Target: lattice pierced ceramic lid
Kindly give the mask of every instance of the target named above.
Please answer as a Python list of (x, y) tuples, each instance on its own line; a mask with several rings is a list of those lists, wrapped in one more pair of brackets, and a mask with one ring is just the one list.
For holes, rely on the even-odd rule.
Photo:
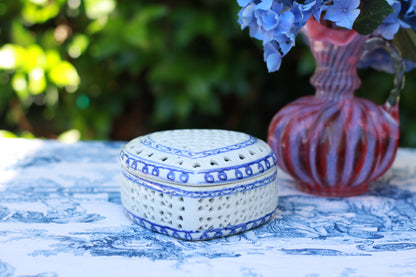
[(158, 232), (180, 238), (193, 240), (206, 239), (233, 234), (258, 226), (271, 218), (277, 207), (278, 198), (276, 157), (270, 147), (263, 141), (244, 133), (222, 130), (213, 130), (192, 129), (188, 130), (175, 130), (158, 132), (134, 139), (125, 146), (120, 154), (122, 169), (121, 197), (125, 211), (130, 218), (137, 223)]

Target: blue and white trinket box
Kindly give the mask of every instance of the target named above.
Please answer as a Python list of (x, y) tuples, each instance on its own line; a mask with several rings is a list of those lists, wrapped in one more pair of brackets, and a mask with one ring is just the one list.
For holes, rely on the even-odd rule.
[(135, 222), (156, 232), (187, 240), (201, 240), (230, 235), (245, 231), (267, 222), (277, 209), (278, 195), (276, 157), (267, 143), (247, 134), (233, 131), (204, 129), (187, 129), (156, 132), (135, 139), (126, 144), (120, 154), (122, 167), (121, 200), (126, 214)]

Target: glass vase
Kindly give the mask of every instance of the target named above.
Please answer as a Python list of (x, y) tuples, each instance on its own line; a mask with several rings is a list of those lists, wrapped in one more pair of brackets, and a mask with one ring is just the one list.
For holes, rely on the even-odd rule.
[[(279, 167), (293, 177), (298, 188), (303, 191), (321, 196), (349, 196), (362, 194), (368, 190), (369, 183), (382, 175), (392, 164), (398, 147), (399, 131), (399, 92), (403, 82), (403, 65), (399, 54), (386, 45), (383, 40), (360, 35), (352, 30), (337, 30), (329, 28), (312, 19), (306, 23), (303, 31), (316, 62), (316, 69), (311, 79), (311, 83), (316, 89), (315, 95), (302, 97), (281, 109), (274, 117), (269, 127), (268, 142), (277, 156)], [(378, 105), (368, 100), (354, 96), (354, 91), (362, 85), (356, 70), (360, 58), (373, 47), (383, 47), (395, 58), (397, 70), (395, 81), (396, 87), (391, 92), (386, 103), (382, 105)]]

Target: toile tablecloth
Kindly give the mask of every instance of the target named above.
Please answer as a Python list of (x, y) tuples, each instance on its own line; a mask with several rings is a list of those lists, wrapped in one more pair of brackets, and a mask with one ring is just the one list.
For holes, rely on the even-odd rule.
[(270, 222), (260, 227), (241, 234), (219, 239), (195, 242), (185, 241), (154, 233), (131, 222), (121, 209), (119, 187), (120, 170), (118, 156), (124, 142), (82, 142), (67, 144), (48, 140), (0, 139), (0, 277), (31, 276), (210, 276), (416, 276), (416, 149), (399, 149), (394, 165), (381, 179), (372, 183), (369, 191), (363, 195), (349, 198), (330, 198), (308, 195), (295, 189), (290, 177), (279, 171), (280, 194), (278, 211)]

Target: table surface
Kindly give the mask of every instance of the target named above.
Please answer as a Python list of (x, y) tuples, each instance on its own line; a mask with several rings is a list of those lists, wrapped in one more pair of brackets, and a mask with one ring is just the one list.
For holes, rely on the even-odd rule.
[(83, 142), (67, 144), (46, 140), (0, 139), (0, 276), (164, 276), (412, 276), (416, 275), (416, 149), (399, 149), (394, 165), (381, 179), (372, 183), (369, 191), (364, 195), (346, 198), (330, 198), (308, 195), (295, 189), (290, 177), (283, 173), (279, 173), (280, 194), (278, 211), (270, 222), (260, 227), (241, 234), (214, 240), (194, 242), (180, 240), (152, 232), (132, 223), (122, 211), (119, 192), (120, 172), (118, 156), (124, 142)]

